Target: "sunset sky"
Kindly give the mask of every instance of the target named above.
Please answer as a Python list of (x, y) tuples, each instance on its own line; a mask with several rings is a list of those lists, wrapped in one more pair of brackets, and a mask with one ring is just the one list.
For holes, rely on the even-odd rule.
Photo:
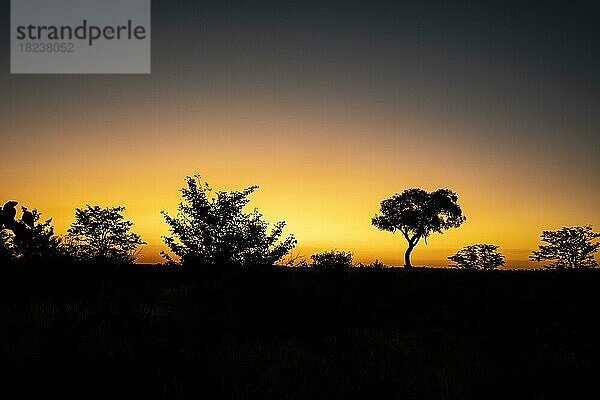
[(428, 245), (420, 244), (413, 254), (414, 265), (448, 265), (447, 257), (469, 243), (499, 244), (509, 267), (530, 267), (527, 257), (538, 246), (541, 230), (588, 224), (600, 230), (600, 2), (560, 3), (542, 2), (453, 5), (425, 2), (410, 6), (395, 2), (191, 1), (152, 1), (152, 73), (148, 75), (10, 75), (8, 1), (1, 8), (0, 107), (0, 203), (14, 200), (53, 219), (57, 232), (63, 234), (74, 217), (74, 209), (89, 204), (126, 206), (125, 214), (146, 243), (138, 262), (160, 262), (159, 252), (166, 249), (160, 237), (169, 231), (159, 211), (175, 211), (185, 175), (200, 174), (217, 190), (241, 189), (254, 184), (261, 186), (250, 202), (270, 221), (285, 220), (299, 241), (296, 251), (305, 256), (327, 249), (351, 250), (359, 261), (369, 262), (377, 258), (391, 265), (401, 265), (405, 239), (371, 226), (371, 219), (383, 199), (413, 186), (425, 189), (449, 188), (455, 191), (468, 221), (461, 227), (430, 238)]

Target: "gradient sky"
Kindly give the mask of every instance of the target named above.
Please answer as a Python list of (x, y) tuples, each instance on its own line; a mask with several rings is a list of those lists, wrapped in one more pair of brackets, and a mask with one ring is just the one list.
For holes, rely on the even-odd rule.
[(159, 237), (168, 231), (159, 211), (175, 211), (184, 176), (199, 173), (216, 189), (239, 189), (256, 183), (260, 188), (251, 199), (269, 221), (287, 220), (289, 231), (297, 236), (301, 255), (333, 248), (353, 251), (358, 260), (401, 264), (405, 243), (402, 237), (375, 229), (370, 222), (382, 199), (413, 186), (430, 190), (445, 187), (455, 190), (468, 220), (461, 228), (432, 236), (427, 247), (422, 244), (412, 253), (415, 265), (447, 265), (446, 258), (464, 245), (480, 242), (499, 244), (511, 267), (531, 266), (526, 257), (537, 247), (541, 230), (589, 223), (599, 230), (600, 164), (600, 2), (504, 2), (452, 5), (422, 1), (418, 5), (371, 1), (152, 1), (152, 75), (9, 75), (9, 2), (1, 7), (0, 113), (0, 203), (13, 199), (52, 218), (59, 234), (73, 221), (74, 209), (89, 204), (126, 206), (125, 214), (146, 242), (139, 262), (157, 262), (164, 247)]

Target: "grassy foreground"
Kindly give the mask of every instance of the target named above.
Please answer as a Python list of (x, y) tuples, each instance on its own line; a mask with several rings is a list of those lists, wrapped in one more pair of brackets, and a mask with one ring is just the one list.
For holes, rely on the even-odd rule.
[(133, 267), (125, 270), (82, 268), (47, 268), (4, 269), (0, 282), (0, 391), (13, 397), (56, 394), (69, 397), (145, 398), (274, 399), (372, 398), (377, 399), (585, 399), (600, 398), (600, 271), (553, 272), (517, 271), (475, 272), (434, 269), (417, 270), (412, 273), (395, 269), (322, 272), (302, 269), (256, 269), (223, 272), (170, 270), (165, 268)]

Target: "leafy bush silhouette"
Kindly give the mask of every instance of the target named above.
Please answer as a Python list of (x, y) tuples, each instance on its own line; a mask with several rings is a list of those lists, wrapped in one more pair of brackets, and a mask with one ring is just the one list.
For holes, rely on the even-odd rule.
[[(262, 220), (262, 215), (255, 209), (249, 213), (242, 211), (249, 202), (248, 196), (256, 190), (259, 186), (252, 186), (240, 191), (218, 191), (213, 195), (209, 184), (202, 181), (199, 175), (185, 177), (186, 187), (181, 189), (182, 197), (176, 217), (172, 217), (163, 211), (165, 219), (170, 228), (170, 235), (163, 237), (164, 242), (179, 259), (180, 263), (186, 265), (273, 265), (292, 250), (297, 242), (292, 234), (280, 241), (285, 225), (284, 221), (276, 222), (270, 232), (268, 232), (268, 223)], [(170, 263), (175, 261), (163, 251), (163, 255)]]
[(54, 229), (52, 225), (52, 219), (48, 219), (40, 223), (41, 215), (36, 209), (29, 212), (25, 207), (22, 207), (23, 211), (23, 218), (31, 218), (28, 223), (28, 234), (24, 235), (15, 236), (13, 240), (13, 251), (18, 259), (27, 260), (57, 260), (66, 256), (61, 239), (54, 235)]
[(408, 245), (405, 255), (405, 268), (413, 268), (409, 256), (422, 237), (427, 244), (427, 239), (430, 234), (435, 232), (439, 233), (452, 227), (459, 227), (466, 219), (457, 203), (458, 197), (454, 192), (448, 189), (439, 189), (430, 193), (424, 190), (415, 188), (406, 190), (401, 194), (396, 194), (380, 203), (380, 215), (376, 215), (372, 220), (372, 224), (379, 229), (393, 232), (400, 231), (407, 241)]
[(21, 207), (22, 213), (20, 220), (16, 219), (17, 213), (16, 209), (17, 201), (9, 201), (0, 210), (1, 219), (0, 226), (1, 230), (0, 235), (0, 259), (7, 261), (22, 261), (33, 262), (53, 260), (57, 260), (66, 257), (60, 238), (54, 235), (54, 229), (52, 225), (52, 218), (40, 223), (41, 215), (36, 209), (30, 211), (25, 207)]
[(310, 257), (312, 261), (311, 265), (313, 268), (326, 269), (340, 269), (349, 268), (353, 266), (353, 255), (351, 252), (347, 252), (335, 250), (331, 250), (326, 252), (318, 253), (314, 254)]
[(541, 237), (542, 242), (548, 243), (545, 245), (539, 245), (539, 250), (531, 253), (530, 259), (537, 262), (552, 261), (551, 263), (543, 266), (552, 269), (569, 269), (592, 268), (597, 267), (598, 263), (594, 258), (594, 254), (598, 249), (600, 242), (593, 243), (600, 235), (600, 234), (593, 231), (590, 225), (582, 226), (564, 227), (556, 231), (543, 231)]
[(468, 269), (472, 269), (491, 270), (504, 265), (504, 256), (496, 250), (500, 247), (499, 246), (488, 244), (475, 244), (464, 247), (454, 255), (447, 258), (456, 263), (450, 267)]
[(67, 232), (66, 238), (70, 253), (75, 259), (82, 262), (126, 264), (130, 264), (135, 261), (136, 251), (139, 246), (145, 244), (137, 233), (130, 232), (133, 223), (124, 219), (122, 212), (125, 208), (121, 206), (101, 208), (97, 205), (93, 206), (88, 205), (82, 209), (75, 209), (75, 220)]
[(362, 268), (383, 269), (388, 268), (388, 266), (384, 264), (384, 263), (377, 259), (376, 260), (368, 264), (359, 263), (358, 262), (357, 267)]

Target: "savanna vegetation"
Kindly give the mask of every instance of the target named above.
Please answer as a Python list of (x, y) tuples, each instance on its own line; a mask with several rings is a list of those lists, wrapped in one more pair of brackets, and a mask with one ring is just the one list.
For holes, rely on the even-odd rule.
[(399, 399), (590, 399), (600, 397), (600, 323), (600, 272), (593, 256), (598, 248), (598, 235), (588, 226), (542, 232), (542, 245), (532, 253), (532, 260), (546, 263), (547, 268), (527, 271), (498, 270), (505, 262), (497, 244), (470, 244), (449, 257), (455, 269), (413, 268), (409, 257), (413, 249), (432, 234), (459, 227), (465, 220), (456, 193), (444, 188), (431, 193), (412, 188), (383, 201), (379, 212), (371, 222), (377, 228), (399, 234), (407, 241), (405, 268), (389, 268), (377, 260), (367, 265), (355, 262), (352, 251), (332, 250), (313, 254), (307, 259), (291, 253), (297, 241), (293, 235), (284, 235), (284, 221), (269, 225), (258, 210), (246, 210), (255, 186), (240, 191), (214, 192), (199, 176), (187, 177), (176, 216), (162, 213), (167, 225), (165, 264), (148, 267), (132, 264), (143, 241), (123, 214), (124, 207), (87, 206), (75, 210), (75, 220), (64, 236), (55, 235), (51, 219), (43, 220), (38, 210), (16, 209), (16, 201), (7, 202), (0, 211), (0, 360), (1, 391), (8, 398), (51, 397), (261, 399)]

